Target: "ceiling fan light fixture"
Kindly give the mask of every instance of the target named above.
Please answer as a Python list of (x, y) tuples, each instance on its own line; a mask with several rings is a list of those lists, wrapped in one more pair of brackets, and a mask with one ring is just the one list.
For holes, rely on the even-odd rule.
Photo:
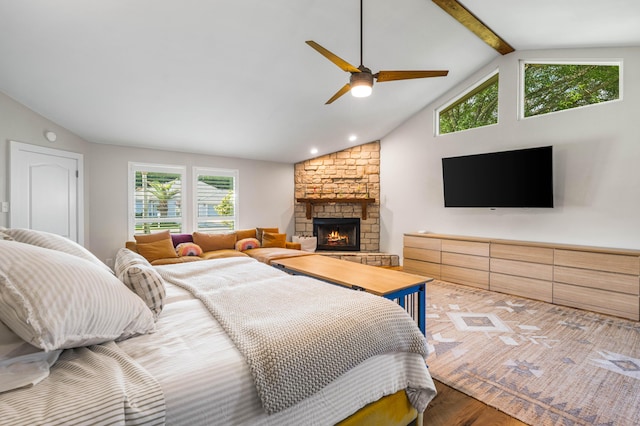
[(357, 97), (366, 97), (370, 96), (372, 92), (373, 80), (373, 75), (369, 72), (362, 72), (358, 73), (352, 73), (350, 80), (350, 89), (352, 96)]

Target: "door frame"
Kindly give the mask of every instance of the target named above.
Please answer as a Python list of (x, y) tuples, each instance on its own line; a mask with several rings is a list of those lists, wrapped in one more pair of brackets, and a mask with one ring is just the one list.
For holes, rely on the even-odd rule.
[(10, 203), (9, 226), (12, 227), (15, 197), (14, 194), (16, 190), (14, 184), (18, 179), (18, 172), (14, 162), (20, 152), (25, 152), (58, 157), (76, 160), (78, 166), (77, 171), (78, 172), (76, 190), (76, 204), (77, 208), (76, 215), (77, 219), (76, 228), (77, 241), (80, 245), (84, 245), (84, 179), (83, 154), (36, 145), (10, 140), (9, 143), (10, 148), (9, 167), (9, 197)]

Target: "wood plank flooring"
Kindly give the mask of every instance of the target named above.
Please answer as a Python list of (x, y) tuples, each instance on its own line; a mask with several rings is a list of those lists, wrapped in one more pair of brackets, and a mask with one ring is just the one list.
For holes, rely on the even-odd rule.
[(438, 394), (427, 408), (424, 414), (424, 424), (430, 426), (527, 426), (527, 424), (520, 421), (440, 382), (434, 380)]

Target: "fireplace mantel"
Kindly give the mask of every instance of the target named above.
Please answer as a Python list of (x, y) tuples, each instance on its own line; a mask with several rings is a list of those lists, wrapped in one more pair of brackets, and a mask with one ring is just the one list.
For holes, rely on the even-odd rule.
[(312, 216), (313, 205), (318, 204), (335, 204), (339, 203), (344, 204), (360, 204), (362, 211), (362, 220), (367, 220), (367, 205), (375, 203), (375, 198), (323, 198), (319, 197), (317, 198), (297, 198), (296, 201), (300, 203), (306, 203), (306, 218), (311, 220)]

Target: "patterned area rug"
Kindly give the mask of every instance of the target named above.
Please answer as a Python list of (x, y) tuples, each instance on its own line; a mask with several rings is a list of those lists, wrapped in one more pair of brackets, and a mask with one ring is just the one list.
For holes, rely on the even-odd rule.
[(640, 425), (640, 323), (498, 293), (436, 281), (427, 285), (427, 332), (431, 353), (427, 361), (434, 378), (526, 423), (537, 426), (576, 425), (621, 426)]

